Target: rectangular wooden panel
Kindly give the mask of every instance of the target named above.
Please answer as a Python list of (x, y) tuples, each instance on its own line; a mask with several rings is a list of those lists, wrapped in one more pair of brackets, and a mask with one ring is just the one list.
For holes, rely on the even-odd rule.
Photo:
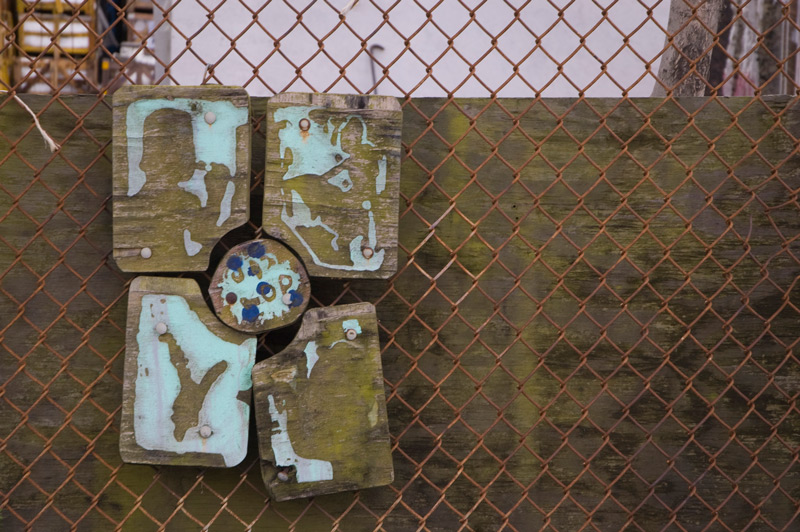
[(284, 241), (300, 255), (311, 276), (343, 278), (389, 278), (397, 269), (397, 226), (399, 191), (400, 140), (402, 113), (395, 97), (288, 93), (270, 98), (267, 105), (267, 151), (264, 184), (263, 226), (266, 233)]
[(130, 272), (181, 271), (201, 271), (208, 269), (211, 250), (221, 236), (249, 220), (250, 146), (249, 97), (242, 88), (215, 86), (192, 87), (126, 86), (115, 92), (113, 102), (114, 128), (113, 138), (114, 148), (114, 258), (121, 270)]

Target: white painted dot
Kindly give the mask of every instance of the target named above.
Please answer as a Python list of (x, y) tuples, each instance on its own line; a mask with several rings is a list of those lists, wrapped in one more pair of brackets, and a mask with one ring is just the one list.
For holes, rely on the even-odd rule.
[(374, 254), (374, 253), (373, 249), (369, 247), (365, 247), (362, 251), (363, 256), (367, 259), (370, 259)]
[(202, 438), (208, 438), (212, 435), (212, 431), (210, 427), (207, 425), (203, 425), (200, 429), (199, 433)]
[(347, 339), (351, 341), (356, 339), (357, 335), (357, 334), (356, 330), (352, 329), (348, 329), (345, 334)]
[(287, 306), (291, 304), (292, 300), (291, 294), (287, 293), (282, 296), (282, 302)]
[(214, 113), (209, 111), (210, 112), (206, 112), (204, 118), (206, 122), (210, 125), (214, 123), (216, 120), (216, 116)]
[(149, 259), (152, 255), (152, 251), (149, 247), (145, 247), (141, 249), (140, 253), (141, 257), (145, 259)]
[(365, 200), (362, 204), (362, 207), (366, 210), (372, 209), (371, 208), (371, 203), (369, 200)]
[(155, 327), (156, 331), (159, 335), (164, 334), (166, 333), (168, 329), (167, 324), (163, 322), (159, 322)]

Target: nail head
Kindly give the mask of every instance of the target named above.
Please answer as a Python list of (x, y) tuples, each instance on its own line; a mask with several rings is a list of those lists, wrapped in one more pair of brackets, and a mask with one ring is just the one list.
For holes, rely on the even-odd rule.
[(158, 322), (155, 328), (157, 333), (161, 335), (166, 333), (168, 329), (167, 325), (163, 322)]
[(348, 329), (345, 334), (348, 341), (349, 340), (355, 340), (357, 336), (357, 332), (353, 329)]
[(209, 111), (210, 112), (206, 112), (204, 118), (206, 122), (210, 125), (214, 123), (216, 120), (216, 116), (214, 113)]
[(373, 249), (369, 247), (365, 247), (362, 251), (363, 256), (367, 259), (370, 259), (374, 254), (374, 253)]
[(286, 482), (289, 480), (289, 476), (286, 472), (282, 471), (280, 471), (277, 475), (278, 480), (282, 482)]
[(200, 429), (200, 436), (203, 438), (208, 438), (212, 435), (212, 431), (210, 427), (207, 425), (203, 425)]
[(140, 253), (141, 257), (145, 259), (149, 259), (152, 255), (152, 251), (149, 247), (145, 247), (141, 249)]
[(304, 131), (308, 131), (310, 127), (310, 121), (306, 118), (304, 118), (300, 120), (299, 125), (300, 129)]

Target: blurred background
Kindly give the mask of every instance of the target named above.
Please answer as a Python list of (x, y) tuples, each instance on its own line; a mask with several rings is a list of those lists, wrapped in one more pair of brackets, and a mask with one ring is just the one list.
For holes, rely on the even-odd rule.
[[(214, 0), (3, 0), (0, 59), (0, 86), (9, 91), (43, 93), (108, 93), (125, 84), (188, 84), (215, 83), (246, 86), (251, 95), (268, 95), (286, 90), (424, 96), (648, 96), (652, 92), (665, 44), (670, 7), (669, 1), (648, 0), (510, 1), (442, 0), (396, 1), (392, 0), (358, 1), (344, 17), (339, 13), (348, 6), (348, 0), (310, 1)], [(797, 86), (798, 5), (770, 0), (724, 1), (718, 40), (712, 54), (709, 94), (738, 95), (794, 93)]]

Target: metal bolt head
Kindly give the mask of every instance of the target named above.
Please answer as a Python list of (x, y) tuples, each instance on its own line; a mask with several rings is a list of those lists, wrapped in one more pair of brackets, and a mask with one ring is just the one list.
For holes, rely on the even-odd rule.
[(369, 259), (374, 255), (374, 251), (373, 249), (369, 247), (365, 247), (362, 251), (363, 256), (367, 259)]
[(148, 247), (143, 247), (140, 252), (140, 256), (145, 259), (149, 259), (152, 255), (152, 249)]
[(356, 339), (357, 335), (357, 334), (356, 330), (352, 329), (347, 329), (345, 333), (346, 339), (351, 341)]
[(161, 335), (166, 333), (168, 329), (167, 325), (163, 322), (158, 322), (155, 328), (155, 329), (158, 334)]
[(292, 297), (291, 294), (287, 293), (282, 296), (282, 301), (286, 306), (291, 305), (292, 301)]
[(277, 475), (278, 480), (282, 482), (287, 482), (289, 479), (289, 475), (284, 471), (280, 471)]
[(204, 118), (206, 122), (210, 125), (214, 123), (216, 120), (216, 114), (210, 111), (205, 113)]
[(299, 126), (302, 131), (308, 131), (310, 127), (310, 121), (306, 118), (300, 119)]
[(212, 430), (208, 425), (204, 425), (200, 428), (199, 432), (201, 437), (204, 438), (209, 438), (212, 434)]

